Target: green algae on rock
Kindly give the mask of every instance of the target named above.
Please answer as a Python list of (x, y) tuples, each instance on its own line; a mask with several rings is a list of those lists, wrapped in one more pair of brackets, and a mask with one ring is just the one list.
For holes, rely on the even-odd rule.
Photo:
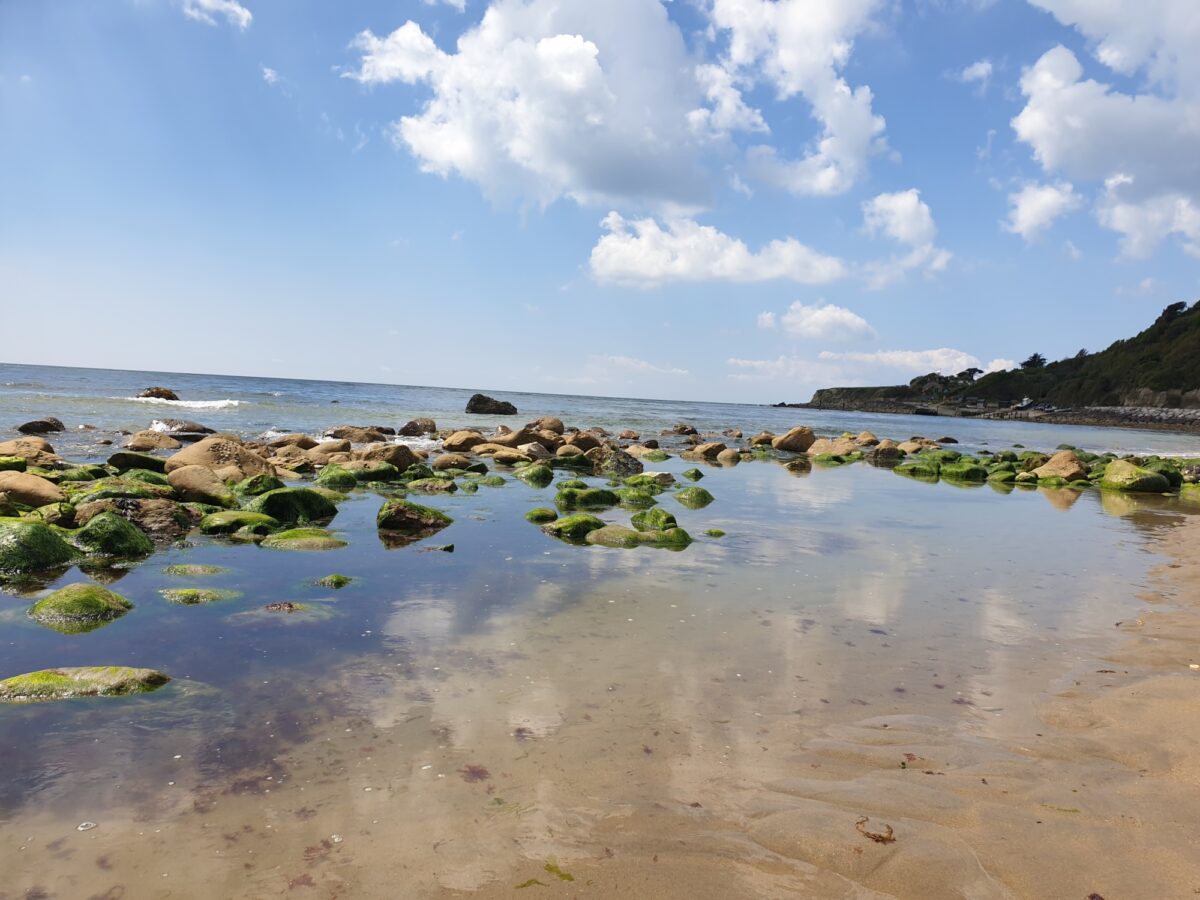
[(704, 473), (694, 467), (681, 472), (681, 476), (691, 481), (698, 481), (704, 477)]
[(718, 528), (710, 528), (705, 531), (704, 534), (710, 537), (719, 538), (726, 536), (726, 532)]
[(232, 489), (234, 493), (243, 496), (258, 496), (269, 491), (281, 489), (285, 486), (282, 481), (274, 475), (264, 474), (258, 474), (249, 477), (235, 484)]
[(636, 530), (640, 532), (659, 531), (676, 527), (677, 523), (674, 515), (661, 507), (656, 507), (635, 513), (632, 517), (631, 523)]
[(940, 469), (941, 478), (950, 481), (981, 483), (987, 481), (988, 473), (984, 467), (972, 461), (960, 460), (954, 462), (943, 464)]
[(49, 526), (43, 523), (30, 521), (0, 523), (0, 573), (13, 574), (51, 570), (68, 565), (78, 556), (78, 552), (68, 544)]
[(551, 508), (540, 507), (528, 511), (525, 515), (526, 520), (532, 523), (538, 524), (542, 524), (555, 521), (558, 517), (557, 512)]
[(692, 486), (680, 490), (675, 493), (675, 499), (682, 505), (690, 509), (701, 509), (712, 503), (715, 499), (712, 494), (702, 487)]
[(606, 508), (618, 505), (621, 500), (615, 492), (606, 488), (564, 488), (559, 490), (554, 499), (555, 505), (564, 510), (584, 508)]
[(94, 696), (118, 696), (150, 692), (170, 682), (169, 676), (156, 670), (115, 666), (91, 666), (50, 669), (19, 675), (0, 681), (0, 702), (34, 702)]
[(315, 485), (342, 492), (351, 490), (357, 486), (357, 480), (354, 474), (336, 464), (331, 463), (322, 468), (314, 481)]
[(409, 491), (428, 494), (453, 493), (458, 490), (458, 485), (451, 479), (435, 477), (419, 479), (408, 482), (406, 486)]
[(103, 512), (92, 517), (83, 527), (72, 533), (71, 539), (76, 546), (95, 556), (126, 558), (145, 557), (154, 551), (154, 544), (147, 535), (120, 515), (112, 512)]
[(583, 513), (578, 513), (555, 520), (543, 525), (543, 531), (553, 536), (569, 540), (580, 541), (584, 539), (589, 532), (605, 527), (605, 523), (594, 515)]
[(553, 479), (553, 470), (548, 466), (541, 464), (533, 464), (515, 470), (512, 475), (532, 487), (543, 488), (549, 485)]
[(432, 534), (452, 524), (453, 519), (439, 510), (411, 502), (401, 498), (390, 498), (384, 502), (377, 515), (377, 528), (382, 531), (426, 535)]
[(590, 530), (584, 538), (587, 543), (600, 546), (629, 549), (640, 546), (648, 546), (672, 549), (682, 549), (691, 543), (691, 537), (683, 529), (676, 527), (660, 530), (637, 531), (618, 524), (609, 524), (597, 529)]
[(0, 456), (0, 471), (13, 471), (24, 472), (27, 467), (27, 462), (24, 457), (14, 456)]
[(317, 586), (338, 590), (350, 584), (354, 579), (348, 576), (335, 573), (319, 579), (313, 583)]
[(246, 511), (265, 514), (284, 524), (302, 524), (325, 521), (334, 517), (337, 512), (336, 506), (326, 497), (311, 488), (277, 488), (257, 496), (246, 505)]
[(271, 516), (261, 513), (244, 510), (223, 510), (207, 514), (201, 521), (199, 527), (203, 534), (230, 534), (247, 529), (256, 534), (265, 534), (280, 527), (280, 522)]
[(86, 582), (81, 582), (62, 587), (36, 602), (29, 611), (29, 616), (39, 623), (65, 634), (76, 634), (91, 631), (123, 615), (133, 608), (133, 604), (125, 598), (97, 584)]
[(201, 564), (174, 564), (164, 567), (164, 574), (177, 577), (196, 577), (217, 575), (227, 573), (229, 569), (221, 566)]
[(632, 488), (626, 487), (617, 489), (616, 493), (619, 498), (621, 507), (626, 509), (639, 510), (647, 509), (656, 505), (655, 493), (641, 488)]
[(199, 605), (226, 600), (236, 599), (242, 596), (242, 592), (234, 590), (201, 588), (165, 588), (158, 590), (160, 594), (170, 602), (181, 605)]
[(1167, 479), (1160, 473), (1138, 466), (1128, 460), (1114, 460), (1106, 466), (1100, 485), (1103, 490), (1130, 492), (1163, 493), (1170, 490), (1170, 485)]
[(269, 549), (286, 550), (332, 550), (347, 546), (347, 542), (339, 538), (322, 528), (310, 527), (301, 527), (275, 533), (262, 540), (261, 546)]

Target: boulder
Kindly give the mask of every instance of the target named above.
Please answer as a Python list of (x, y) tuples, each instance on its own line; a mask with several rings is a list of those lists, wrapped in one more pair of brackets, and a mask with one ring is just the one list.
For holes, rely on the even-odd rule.
[(571, 444), (564, 444), (555, 451), (556, 458), (562, 458), (580, 456), (584, 456), (584, 450)]
[(565, 437), (564, 441), (566, 445), (577, 447), (584, 452), (601, 447), (602, 443), (599, 437), (590, 432), (583, 431), (581, 432), (575, 432)]
[(155, 420), (152, 424), (152, 430), (161, 431), (176, 437), (186, 442), (191, 442), (199, 439), (206, 435), (215, 433), (213, 429), (191, 420), (169, 419)]
[(181, 398), (171, 389), (159, 386), (146, 388), (138, 394), (139, 398), (157, 399), (171, 401), (177, 401)]
[(91, 696), (119, 696), (153, 691), (170, 681), (169, 676), (156, 670), (115, 666), (97, 666), (93, 667), (67, 667), (37, 671), (16, 676), (0, 681), (0, 702), (29, 702), (57, 700)]
[(162, 432), (150, 430), (135, 432), (126, 443), (126, 449), (131, 451), (140, 452), (159, 449), (178, 449), (182, 447), (182, 443), (168, 434)]
[(594, 508), (608, 508), (619, 504), (620, 499), (615, 492), (606, 488), (585, 488), (565, 487), (558, 491), (554, 499), (555, 505), (560, 509), (564, 510)]
[(687, 435), (697, 435), (698, 433), (696, 428), (685, 423), (676, 423), (669, 431), (663, 432), (664, 434)]
[(278, 449), (288, 447), (295, 447), (301, 450), (307, 450), (312, 449), (318, 446), (318, 442), (309, 436), (301, 433), (289, 433), (281, 436), (269, 442), (267, 446), (273, 449)]
[(1053, 455), (1048, 462), (1041, 466), (1032, 470), (1032, 473), (1040, 479), (1049, 478), (1061, 478), (1068, 482), (1079, 480), (1086, 480), (1088, 476), (1088, 469), (1081, 461), (1073, 450), (1067, 449)]
[(523, 428), (516, 431), (505, 429), (488, 439), (489, 443), (508, 448), (516, 448), (525, 443), (536, 442), (540, 440), (537, 432)]
[(565, 426), (561, 419), (553, 416), (544, 416), (528, 424), (526, 428), (535, 431), (549, 431), (557, 435), (563, 435), (565, 432)]
[(491, 415), (516, 415), (518, 410), (512, 403), (505, 401), (500, 401), (480, 393), (475, 393), (468, 401), (465, 411), (470, 414)]
[(619, 440), (635, 441), (635, 442), (640, 440), (640, 436), (638, 432), (628, 429), (621, 432), (618, 436)]
[(154, 472), (162, 473), (166, 471), (165, 466), (166, 460), (148, 454), (135, 452), (128, 450), (121, 450), (111, 455), (108, 460), (108, 465), (122, 472), (133, 469), (142, 469)]
[(154, 546), (151, 540), (143, 531), (115, 512), (105, 511), (88, 519), (86, 523), (71, 535), (72, 542), (78, 547), (91, 555), (122, 558), (137, 558), (146, 556), (153, 552)]
[(70, 564), (79, 554), (49, 526), (41, 522), (23, 521), (19, 522), (0, 523), (0, 574), (17, 574), (53, 570)]
[(585, 456), (592, 464), (593, 472), (597, 475), (621, 478), (642, 473), (645, 468), (641, 462), (628, 453), (616, 447), (605, 447), (596, 448), (587, 452)]
[(88, 582), (71, 584), (56, 590), (33, 605), (29, 612), (30, 617), (42, 624), (62, 633), (75, 634), (91, 631), (123, 615), (133, 608), (133, 604), (127, 599), (95, 583)]
[(378, 460), (347, 460), (339, 464), (342, 470), (351, 473), (359, 483), (380, 482), (389, 482), (399, 480), (402, 474), (398, 468), (389, 463)]
[(396, 467), (399, 471), (403, 471), (413, 465), (419, 464), (423, 460), (409, 447), (403, 444), (383, 443), (374, 443), (358, 451), (355, 455), (358, 459), (371, 461), (386, 462)]
[(553, 454), (543, 444), (536, 441), (532, 441), (527, 443), (518, 445), (516, 449), (531, 459), (536, 460), (548, 459)]
[(855, 442), (861, 446), (877, 446), (881, 441), (870, 431), (863, 431), (855, 438)]
[(544, 524), (557, 520), (558, 515), (555, 510), (544, 507), (540, 507), (528, 511), (525, 515), (526, 520), (535, 524)]
[(584, 512), (560, 518), (543, 525), (542, 530), (555, 537), (573, 541), (584, 541), (588, 533), (605, 527), (605, 523), (593, 515)]
[(231, 490), (210, 469), (196, 465), (189, 465), (172, 470), (167, 476), (169, 484), (184, 501), (205, 503), (225, 507), (236, 507), (236, 499)]
[(806, 452), (811, 456), (828, 455), (845, 456), (858, 450), (859, 446), (854, 439), (842, 437), (835, 439), (821, 438), (812, 442)]
[(18, 426), (16, 430), (22, 434), (33, 435), (37, 435), (64, 431), (65, 427), (61, 421), (53, 417), (44, 417), (44, 418), (24, 423)]
[(289, 524), (300, 524), (325, 521), (335, 516), (337, 512), (336, 506), (322, 494), (310, 488), (291, 487), (271, 490), (257, 496), (245, 506), (246, 511), (267, 515), (282, 523)]
[(256, 474), (274, 474), (274, 466), (265, 459), (250, 451), (238, 441), (222, 436), (215, 435), (205, 438), (165, 459), (165, 470), (169, 473), (174, 470), (189, 465), (198, 465), (212, 470), (220, 477), (239, 481)]
[(630, 521), (636, 531), (658, 531), (676, 527), (677, 523), (674, 515), (661, 507), (655, 507), (635, 513)]
[(270, 515), (242, 510), (227, 510), (205, 515), (198, 526), (203, 534), (231, 534), (245, 529), (250, 533), (264, 534), (278, 528), (280, 523)]
[(399, 498), (392, 498), (385, 501), (377, 515), (377, 526), (380, 531), (398, 532), (413, 536), (427, 536), (437, 532), (451, 524), (453, 520), (443, 512)]
[(347, 546), (347, 542), (320, 528), (305, 527), (278, 532), (267, 537), (260, 543), (263, 548), (282, 550), (298, 550), (315, 551), (336, 549)]
[(682, 505), (690, 509), (701, 509), (712, 503), (715, 498), (705, 488), (698, 486), (692, 486), (678, 490), (674, 495), (676, 500)]
[(814, 432), (808, 426), (797, 426), (782, 435), (776, 437), (771, 440), (771, 445), (774, 449), (789, 452), (807, 452), (816, 439)]
[(6, 494), (11, 502), (36, 508), (47, 504), (67, 501), (67, 495), (54, 483), (37, 475), (15, 471), (0, 471), (0, 491)]
[(685, 451), (681, 454), (684, 458), (695, 459), (715, 460), (719, 454), (727, 449), (724, 443), (714, 441), (700, 444), (690, 450)]
[(350, 440), (340, 439), (335, 439), (322, 442), (313, 447), (308, 449), (310, 456), (314, 454), (330, 455), (340, 453), (348, 453), (353, 449)]
[(537, 464), (517, 469), (513, 476), (532, 487), (543, 488), (549, 485), (553, 479), (553, 472), (548, 466)]
[(434, 459), (430, 464), (431, 469), (435, 471), (443, 471), (449, 469), (458, 469), (465, 470), (471, 463), (470, 457), (457, 453), (444, 453)]
[(1127, 460), (1115, 460), (1107, 464), (1100, 485), (1101, 489), (1129, 492), (1163, 493), (1168, 491), (1170, 486), (1166, 478), (1159, 473), (1140, 467)]
[(402, 436), (421, 436), (427, 434), (434, 434), (437, 430), (437, 426), (434, 420), (428, 418), (420, 417), (408, 421), (398, 430), (398, 434)]
[(200, 518), (200, 514), (183, 505), (168, 499), (146, 499), (118, 498), (97, 500), (76, 506), (74, 510), (75, 522), (77, 526), (83, 525), (102, 513), (113, 513), (133, 523), (138, 528), (155, 539), (164, 541), (177, 539), (186, 535)]
[(495, 463), (499, 465), (510, 466), (515, 466), (532, 462), (532, 457), (516, 449), (500, 448), (493, 453), (492, 457)]
[(26, 460), (27, 465), (32, 466), (54, 467), (61, 461), (49, 443), (44, 438), (33, 436), (4, 442), (0, 442), (0, 457), (19, 457)]
[(319, 486), (341, 492), (351, 490), (357, 486), (357, 479), (354, 473), (336, 464), (331, 464), (322, 468), (314, 482)]
[(485, 443), (483, 436), (475, 431), (461, 430), (453, 433), (443, 441), (443, 449), (449, 452), (458, 452), (469, 451), (481, 444)]
[(750, 440), (750, 447), (768, 446), (771, 445), (776, 436), (772, 433), (768, 431), (763, 431), (753, 436)]
[(347, 425), (334, 428), (327, 431), (326, 436), (336, 439), (349, 441), (353, 443), (377, 443), (385, 440), (385, 432), (379, 428), (371, 426), (351, 426)]
[(719, 453), (716, 458), (716, 462), (724, 466), (738, 465), (742, 459), (740, 451), (734, 448), (727, 448)]

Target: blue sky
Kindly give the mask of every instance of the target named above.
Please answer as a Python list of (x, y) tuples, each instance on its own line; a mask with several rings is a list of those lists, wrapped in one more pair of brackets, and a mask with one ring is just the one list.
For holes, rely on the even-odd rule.
[(1193, 0), (907, 0), (607, 0), (528, 0), (334, 3), (300, 0), (5, 0), (0, 5), (0, 281), (5, 361), (429, 384), (477, 388), (761, 402), (806, 400), (821, 385), (897, 383), (934, 369), (1006, 367), (1037, 350), (1052, 359), (1103, 346), (1144, 328), (1165, 304), (1200, 294), (1200, 15)]

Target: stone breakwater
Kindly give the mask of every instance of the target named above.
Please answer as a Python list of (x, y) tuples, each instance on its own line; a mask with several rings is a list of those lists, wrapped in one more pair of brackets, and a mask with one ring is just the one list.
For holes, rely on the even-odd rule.
[[(991, 485), (1000, 495), (1017, 489), (1165, 494), (1200, 503), (1200, 460), (1097, 454), (1062, 445), (1050, 453), (1021, 447), (961, 453), (952, 437), (882, 440), (869, 431), (821, 437), (804, 425), (779, 434), (763, 431), (747, 438), (738, 428), (703, 434), (684, 423), (654, 435), (565, 426), (559, 418), (544, 417), (515, 428), (440, 430), (432, 420), (413, 420), (396, 429), (378, 424), (330, 428), (323, 441), (297, 432), (258, 442), (182, 422), (175, 441), (160, 431), (138, 432), (126, 443), (149, 450), (118, 449), (103, 464), (65, 460), (43, 436), (27, 436), (0, 443), (0, 582), (24, 592), (51, 584), (74, 566), (91, 580), (64, 586), (35, 602), (28, 615), (41, 626), (80, 636), (137, 612), (132, 601), (99, 585), (110, 571), (139, 563), (164, 547), (207, 534), (209, 540), (257, 545), (264, 552), (315, 552), (346, 547), (346, 536), (329, 529), (350, 494), (374, 494), (383, 501), (375, 520), (380, 543), (399, 548), (427, 540), (453, 524), (451, 516), (428, 504), (439, 496), (507, 486), (530, 491), (530, 509), (523, 517), (552, 539), (580, 547), (685, 551), (696, 539), (663, 504), (669, 499), (682, 517), (720, 500), (697, 483), (705, 477), (701, 467), (772, 463), (798, 474), (857, 464), (873, 465), (919, 481)], [(60, 669), (0, 680), (0, 700), (56, 699), (88, 693), (130, 693), (166, 684), (167, 674), (108, 686), (91, 677), (67, 678)], [(228, 592), (198, 590), (173, 591), (169, 601), (194, 606), (226, 599)], [(415, 449), (388, 437), (417, 432), (430, 436), (436, 450)], [(678, 473), (644, 469), (674, 457), (697, 464)], [(725, 532), (708, 528), (703, 537), (719, 539)]]

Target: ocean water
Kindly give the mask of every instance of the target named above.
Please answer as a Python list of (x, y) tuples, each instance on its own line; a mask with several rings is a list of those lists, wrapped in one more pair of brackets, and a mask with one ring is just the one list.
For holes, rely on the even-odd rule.
[[(33, 366), (0, 364), (0, 434), (29, 419), (53, 414), (68, 426), (67, 434), (55, 436), (55, 445), (81, 458), (102, 458), (109, 451), (96, 443), (116, 431), (137, 431), (162, 418), (190, 419), (222, 431), (230, 431), (249, 437), (275, 432), (319, 433), (337, 424), (382, 424), (396, 428), (412, 417), (429, 416), (441, 426), (493, 426), (506, 417), (472, 416), (463, 412), (472, 391), (447, 388)], [(628, 428), (651, 434), (682, 421), (706, 432), (737, 428), (750, 435), (764, 429), (779, 433), (796, 424), (807, 424), (822, 436), (867, 430), (901, 440), (917, 434), (936, 439), (945, 433), (958, 439), (965, 449), (996, 448), (1018, 443), (1032, 448), (1051, 449), (1064, 442), (1091, 451), (1200, 455), (1200, 436), (1153, 430), (1101, 428), (969, 419), (918, 417), (735, 404), (670, 401), (490, 391), (479, 390), (517, 405), (520, 423), (548, 414), (580, 427), (600, 426), (615, 432)], [(151, 385), (171, 387), (181, 398), (180, 402), (138, 399), (137, 394)], [(79, 432), (81, 425), (94, 425), (96, 432)]]
[[(539, 890), (607, 897), (848, 897), (887, 887), (873, 870), (854, 870), (851, 843), (819, 855), (828, 821), (874, 852), (854, 826), (858, 816), (891, 817), (915, 868), (937, 884), (894, 896), (1022, 896), (1005, 862), (1019, 856), (1051, 896), (1113, 883), (1113, 896), (1169, 896), (1168, 868), (1128, 866), (1128, 853), (1063, 853), (1080, 830), (1066, 813), (1044, 825), (989, 806), (1002, 853), (963, 848), (961, 792), (991, 783), (1005, 796), (1032, 795), (1035, 812), (1109, 803), (1084, 821), (1129, 848), (1125, 818), (1154, 819), (1136, 796), (1093, 802), (1091, 787), (1112, 777), (1096, 760), (1066, 776), (1050, 770), (1037, 704), (1109, 665), (1123, 622), (1137, 618), (1159, 557), (1153, 537), (1195, 519), (1200, 507), (1170, 498), (921, 483), (864, 465), (794, 473), (777, 460), (702, 469), (712, 505), (686, 509), (668, 491), (657, 499), (696, 540), (687, 550), (613, 549), (560, 543), (523, 519), (529, 508), (553, 505), (555, 488), (532, 489), (500, 468), (503, 486), (418, 499), (455, 519), (434, 537), (397, 549), (380, 542), (374, 519), (387, 490), (356, 489), (328, 525), (348, 546), (324, 552), (283, 552), (196, 533), (136, 564), (58, 573), (45, 584), (8, 584), (0, 594), (0, 677), (60, 665), (131, 665), (163, 669), (173, 682), (148, 696), (0, 707), (0, 897), (526, 897)], [(338, 423), (392, 425), (423, 414), (443, 425), (495, 423), (463, 414), (468, 390), (1, 366), (0, 422), (55, 414), (73, 430), (49, 439), (67, 457), (102, 458), (112, 451), (97, 440), (174, 416), (251, 436), (271, 431), (319, 432)], [(967, 446), (1083, 447), (1197, 454), (1194, 435), (550, 395), (494, 394), (517, 403), (521, 421), (552, 413), (573, 424), (654, 431), (682, 421), (706, 429), (780, 430), (802, 422), (828, 434), (869, 429), (882, 436), (953, 434)], [(28, 619), (27, 608), (46, 590), (92, 577), (133, 601), (131, 613), (90, 633), (63, 636)], [(160, 591), (190, 586), (227, 588), (238, 595), (203, 607), (170, 604)], [(1146, 832), (1157, 860), (1189, 860), (1186, 828)], [(180, 405), (129, 400), (152, 383), (176, 389)], [(186, 562), (222, 567), (215, 576), (173, 577), (165, 567)], [(315, 583), (335, 571), (355, 580), (337, 592)], [(679, 475), (694, 464), (676, 457), (652, 468)], [(296, 614), (265, 611), (279, 600), (303, 605)], [(628, 524), (628, 510), (601, 511), (604, 520)], [(883, 782), (911, 768), (918, 783)]]

